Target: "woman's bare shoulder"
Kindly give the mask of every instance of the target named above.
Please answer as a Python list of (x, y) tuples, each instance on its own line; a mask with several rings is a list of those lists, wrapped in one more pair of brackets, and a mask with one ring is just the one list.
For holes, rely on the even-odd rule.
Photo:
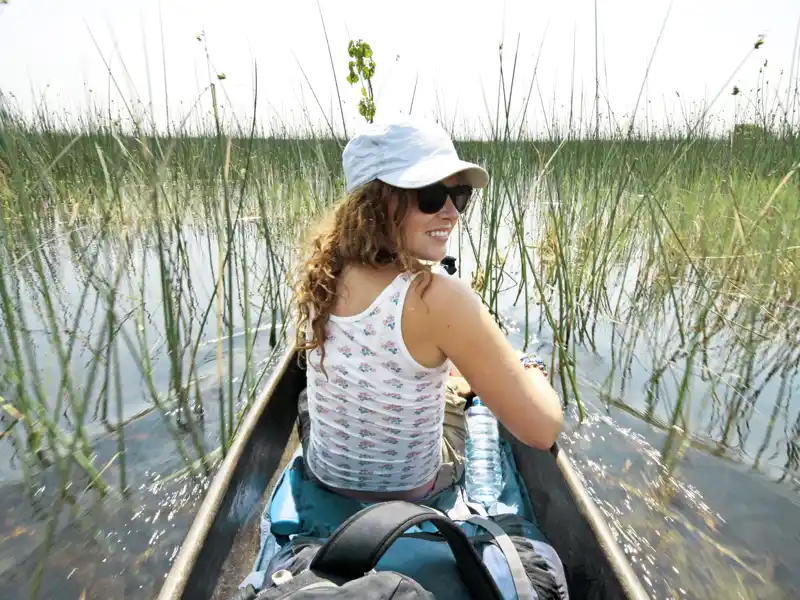
[(450, 311), (479, 310), (481, 306), (480, 300), (470, 286), (462, 280), (452, 276), (435, 273), (430, 273), (425, 276), (416, 278), (412, 285), (413, 295), (417, 301), (421, 301), (431, 313), (439, 315)]

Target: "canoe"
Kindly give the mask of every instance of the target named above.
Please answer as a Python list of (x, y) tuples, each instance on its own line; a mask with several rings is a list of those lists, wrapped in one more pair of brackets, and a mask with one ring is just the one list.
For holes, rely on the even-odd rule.
[[(160, 591), (159, 600), (229, 600), (235, 593), (237, 585), (247, 576), (257, 555), (260, 541), (259, 518), (275, 484), (298, 444), (296, 431), (297, 399), (306, 382), (305, 372), (300, 365), (294, 348), (289, 348), (281, 358), (265, 388), (245, 417), (227, 455), (213, 479), (205, 498)], [(647, 600), (648, 596), (601, 514), (581, 483), (568, 458), (556, 445), (548, 452), (524, 446), (503, 429), (503, 435), (511, 446), (517, 466), (531, 499), (539, 527), (560, 556), (565, 568), (570, 597), (574, 600), (612, 599)]]

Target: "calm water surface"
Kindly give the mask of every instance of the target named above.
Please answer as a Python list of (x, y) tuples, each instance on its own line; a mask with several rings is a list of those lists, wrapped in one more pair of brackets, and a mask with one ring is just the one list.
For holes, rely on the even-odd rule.
[[(690, 438), (667, 426), (674, 381), (662, 383), (663, 406), (649, 392), (653, 336), (636, 351), (636, 361), (627, 373), (613, 367), (612, 325), (598, 323), (595, 350), (578, 348), (576, 360), (587, 417), (579, 424), (573, 403), (561, 442), (653, 598), (800, 598), (800, 483), (798, 440), (800, 436), (800, 387), (796, 365), (785, 380), (766, 381), (751, 410), (735, 418), (733, 427), (722, 428), (724, 407), (708, 407), (709, 383), (693, 378)], [(179, 475), (183, 465), (163, 416), (151, 411), (126, 426), (127, 478), (133, 494), (126, 500), (100, 502), (80, 494), (76, 511), (64, 508), (53, 533), (53, 549), (46, 563), (40, 598), (77, 599), (85, 590), (87, 598), (149, 599), (156, 594), (200, 503), (209, 479)], [(0, 443), (0, 599), (27, 599), (31, 577), (40, 558), (52, 509), (58, 474), (49, 473), (32, 504), (24, 489), (14, 450), (5, 438)], [(199, 354), (199, 377), (206, 413), (200, 439), (207, 452), (218, 446), (219, 414), (215, 408), (218, 389), (215, 332), (211, 326), (201, 334), (207, 342)], [(153, 369), (162, 392), (168, 391), (168, 362), (158, 323), (158, 274), (144, 245), (137, 247), (147, 285), (143, 301), (153, 318), (145, 323), (153, 343)], [(209, 240), (197, 233), (190, 237), (194, 288), (200, 306), (208, 298), (214, 282), (207, 259)], [(141, 376), (132, 356), (124, 356), (125, 420), (149, 408)], [(67, 251), (56, 252), (60, 273), (54, 280), (67, 322), (80, 278)], [(523, 344), (521, 303), (514, 304), (516, 288), (504, 293), (500, 310), (510, 327), (509, 336), (517, 348)], [(42, 368), (54, 367), (46, 326), (37, 323), (35, 300), (24, 308), (37, 338)], [(271, 352), (268, 323), (261, 323), (249, 361), (268, 373)], [(95, 464), (105, 465), (116, 452), (116, 443), (96, 420), (89, 431), (97, 440)], [(233, 338), (234, 376), (240, 378), (248, 357), (243, 334)], [(553, 345), (545, 329), (529, 332), (531, 349), (548, 356)], [(249, 250), (255, 273), (264, 259), (263, 249), (255, 242)], [(99, 326), (88, 313), (79, 323), (87, 337)], [(78, 379), (85, 370), (86, 357), (79, 355), (73, 366)], [(75, 472), (73, 490), (85, 484)], [(109, 468), (109, 480), (116, 484), (119, 474)], [(462, 269), (469, 274), (470, 262), (464, 259)], [(229, 349), (225, 341), (225, 370)], [(111, 422), (120, 417), (112, 409)]]

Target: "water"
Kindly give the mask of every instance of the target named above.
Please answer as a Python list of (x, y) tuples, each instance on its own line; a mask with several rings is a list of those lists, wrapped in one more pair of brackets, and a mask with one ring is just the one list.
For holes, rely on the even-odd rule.
[[(203, 411), (187, 426), (174, 397), (175, 348), (168, 347), (164, 318), (164, 293), (156, 247), (146, 235), (132, 237), (128, 242), (77, 240), (78, 248), (60, 242), (48, 247), (49, 270), (43, 287), (22, 260), (17, 271), (0, 273), (23, 300), (17, 311), (26, 325), (27, 347), (39, 368), (27, 364), (26, 387), (38, 383), (48, 404), (45, 409), (68, 436), (76, 431), (75, 413), (66, 400), (58, 407), (61, 369), (53, 329), (43, 310), (42, 289), (46, 288), (55, 302), (62, 347), (72, 338), (77, 341), (68, 364), (77, 398), (88, 398), (83, 433), (92, 445), (90, 459), (114, 493), (106, 499), (90, 488), (85, 474), (70, 464), (68, 497), (60, 503), (60, 474), (54, 465), (33, 473), (33, 489), (28, 488), (21, 458), (29, 453), (16, 445), (14, 435), (22, 428), (0, 412), (0, 599), (28, 599), (37, 567), (45, 559), (38, 598), (121, 597), (145, 600), (154, 597), (189, 528), (220, 458), (220, 433), (224, 422), (261, 388), (285, 346), (275, 343), (282, 316), (266, 269), (268, 249), (259, 243), (255, 225), (244, 225), (235, 249), (254, 259), (246, 298), (241, 287), (233, 289), (233, 313), (221, 317), (214, 296), (216, 267), (209, 257), (220, 239), (211, 232), (189, 227), (181, 233), (186, 262), (180, 277), (169, 282), (173, 294), (181, 293), (185, 321), (179, 325), (180, 381)], [(107, 340), (103, 333), (106, 300), (102, 282), (113, 279), (114, 264), (127, 253), (130, 266), (118, 283), (116, 348), (120, 367), (105, 371)], [(17, 389), (3, 378), (7, 346), (0, 342), (0, 396), (13, 402)], [(94, 249), (101, 256), (91, 278), (86, 271)], [(124, 431), (124, 469), (115, 427)], [(46, 435), (42, 446), (45, 459), (53, 450)], [(250, 328), (245, 328), (244, 305), (249, 302)], [(142, 368), (143, 350), (150, 356), (149, 369)], [(208, 472), (202, 472), (200, 458), (208, 458)], [(92, 378), (92, 366), (99, 363), (99, 368)], [(128, 495), (119, 494), (124, 482)]]
[[(166, 445), (169, 434), (152, 421), (145, 419), (134, 428), (138, 436), (152, 436), (152, 440), (143, 439), (131, 447), (132, 460), (137, 457), (140, 464), (150, 468), (130, 476), (136, 481), (130, 498), (120, 502), (85, 501), (82, 519), (75, 518), (67, 508), (63, 510), (46, 563), (38, 598), (46, 599), (111, 598), (151, 599), (157, 594), (167, 568), (175, 556), (192, 522), (209, 482), (184, 478), (170, 479), (164, 476), (181, 465), (170, 460)], [(40, 561), (43, 543), (50, 514), (48, 510), (40, 512), (33, 508), (20, 484), (4, 484), (0, 488), (4, 503), (0, 516), (0, 599), (12, 600), (29, 598), (32, 575)], [(42, 493), (49, 507), (55, 500), (54, 494), (46, 490)]]
[[(730, 307), (720, 307), (723, 325), (709, 334), (703, 354), (691, 356), (682, 348), (673, 308), (666, 302), (636, 300), (636, 270), (620, 270), (618, 278), (608, 280), (610, 306), (630, 304), (618, 313), (590, 324), (585, 342), (575, 347), (574, 365), (587, 415), (581, 423), (572, 396), (559, 444), (571, 459), (584, 484), (605, 517), (620, 546), (653, 599), (659, 600), (720, 598), (765, 599), (800, 598), (800, 575), (794, 566), (800, 561), (800, 446), (800, 311), (787, 305), (778, 314), (785, 331), (744, 337)], [(510, 258), (505, 269), (498, 309), (514, 347), (541, 355), (548, 363), (556, 346), (538, 303), (526, 305), (518, 296), (519, 266)], [(469, 279), (475, 267), (466, 240), (459, 264), (463, 278)], [(672, 424), (685, 373), (688, 377), (677, 426)], [(558, 306), (557, 291), (549, 298), (551, 309)], [(690, 285), (680, 289), (678, 299), (686, 298)], [(749, 326), (758, 330), (762, 323), (756, 318)], [(497, 244), (502, 247), (514, 239), (510, 236)], [(556, 377), (557, 392), (564, 395)]]
[(499, 441), (498, 425), (496, 419), (488, 408), (476, 396), (472, 406), (466, 411), (468, 435), (466, 446), (466, 490), (470, 498), (480, 502), (487, 507), (497, 501), (502, 491), (503, 480)]
[[(662, 374), (660, 357), (675, 354), (676, 337), (668, 311), (658, 305), (652, 316), (643, 315), (644, 334), (636, 337), (635, 324), (598, 320), (593, 343), (577, 346), (574, 359), (587, 418), (580, 424), (572, 402), (560, 441), (653, 599), (755, 598), (800, 598), (800, 480), (800, 370), (794, 337), (783, 347), (775, 336), (754, 349), (756, 369), (747, 384), (735, 383), (742, 370), (727, 359), (739, 330), (724, 327), (710, 342), (707, 362), (676, 358)], [(173, 406), (166, 421), (153, 406), (135, 355), (122, 345), (119, 358), (123, 392), (122, 413), (110, 402), (107, 422), (125, 421), (128, 484), (133, 492), (124, 502), (100, 500), (83, 490), (85, 481), (73, 472), (76, 506), (65, 506), (55, 530), (40, 597), (71, 600), (81, 595), (146, 600), (155, 596), (208, 486), (208, 478), (184, 475), (185, 461), (176, 453), (175, 436), (190, 447), (192, 432), (176, 430)], [(22, 486), (20, 458), (5, 435), (0, 441), (0, 591), (3, 600), (26, 599), (31, 575), (38, 564), (57, 487), (56, 472), (42, 479), (35, 507)], [(194, 376), (206, 411), (198, 436), (204, 451), (213, 452), (219, 443), (218, 391), (227, 384), (230, 367), (237, 391), (247, 364), (269, 373), (271, 351), (269, 318), (255, 324), (251, 348), (245, 342), (242, 309), (246, 300), (240, 293), (234, 300), (234, 337), (223, 341), (221, 363), (217, 359), (216, 304), (203, 330), (195, 326), (191, 334), (200, 339)], [(170, 355), (165, 344), (158, 270), (146, 242), (133, 241), (133, 263), (138, 271), (123, 281), (117, 313), (127, 315), (143, 305), (145, 319), (123, 323), (133, 337), (138, 326), (145, 330), (152, 359), (151, 373), (158, 392), (169, 399)], [(101, 310), (76, 314), (83, 279), (72, 252), (57, 244), (50, 251), (51, 293), (57, 297), (64, 330), (74, 331), (78, 340), (72, 362), (77, 387), (84, 385), (103, 320), (103, 296), (93, 293), (84, 304), (94, 307), (99, 298)], [(528, 316), (531, 327), (525, 340), (523, 302), (516, 302), (517, 286), (509, 285), (498, 306), (513, 345), (549, 358), (555, 345), (533, 301)], [(31, 300), (22, 307), (49, 399), (58, 391), (52, 336), (42, 316), (35, 282), (20, 276), (21, 296)], [(185, 233), (194, 315), (201, 315), (215, 283), (215, 238), (195, 230)], [(95, 465), (111, 465), (103, 474), (114, 488), (119, 484), (115, 440), (102, 421), (104, 407), (92, 394), (90, 410), (99, 412), (86, 424), (96, 450)], [(247, 252), (252, 262), (251, 301), (272, 294), (265, 279), (266, 249), (257, 238), (247, 239)], [(691, 367), (685, 430), (670, 423), (681, 375)], [(458, 261), (466, 280), (472, 267), (465, 250)], [(105, 256), (110, 266), (115, 265), (116, 249), (110, 245)], [(509, 260), (505, 270), (512, 277), (520, 276)]]
[(790, 600), (800, 597), (800, 580), (794, 566), (800, 561), (800, 496), (791, 487), (771, 483), (760, 474), (736, 462), (723, 460), (693, 446), (683, 448), (678, 467), (668, 468), (673, 462), (664, 449), (668, 447), (669, 433), (656, 429), (625, 411), (592, 403), (588, 408), (586, 421), (579, 425), (575, 410), (569, 410), (560, 443), (562, 450), (568, 454), (580, 477), (650, 595), (655, 599), (688, 598), (730, 598)]

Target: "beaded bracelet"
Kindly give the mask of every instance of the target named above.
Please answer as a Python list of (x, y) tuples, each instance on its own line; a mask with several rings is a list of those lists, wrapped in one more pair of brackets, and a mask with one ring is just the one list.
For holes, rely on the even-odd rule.
[(537, 357), (526, 356), (522, 356), (520, 359), (525, 369), (537, 368), (541, 370), (546, 377), (549, 377), (545, 362)]

